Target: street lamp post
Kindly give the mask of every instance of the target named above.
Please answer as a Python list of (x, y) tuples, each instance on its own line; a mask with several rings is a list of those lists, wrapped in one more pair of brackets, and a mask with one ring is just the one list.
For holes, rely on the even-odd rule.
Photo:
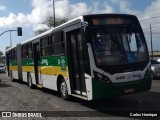
[(21, 27), (17, 27), (17, 30), (7, 30), (1, 33), (0, 36), (7, 32), (10, 32), (10, 47), (12, 47), (12, 37), (11, 32), (13, 31), (17, 31), (18, 35), (18, 36), (22, 36), (22, 28)]
[[(153, 49), (152, 36), (152, 27), (150, 23), (150, 32), (151, 44), (151, 58), (153, 58)], [(157, 17), (152, 17), (139, 21), (142, 22), (155, 18), (159, 18), (160, 16), (155, 16)]]
[(12, 39), (11, 32), (13, 31), (10, 31), (10, 45), (12, 48)]
[(152, 38), (152, 28), (150, 23), (150, 31), (151, 43), (151, 58), (153, 58), (153, 51)]
[(18, 31), (16, 30), (6, 30), (8, 31), (4, 31), (4, 32), (0, 34), (0, 36), (7, 32), (10, 32), (10, 47), (12, 47), (12, 39), (11, 32), (14, 31)]
[(54, 24), (54, 28), (55, 26), (55, 4), (54, 0), (53, 1), (53, 14)]

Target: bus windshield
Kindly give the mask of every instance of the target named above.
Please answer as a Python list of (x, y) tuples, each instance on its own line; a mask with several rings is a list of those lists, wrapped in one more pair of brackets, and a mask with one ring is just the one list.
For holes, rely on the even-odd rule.
[(112, 27), (98, 26), (96, 27), (92, 27), (89, 31), (91, 32), (89, 32), (91, 36), (90, 39), (94, 55), (95, 60), (97, 65), (114, 65), (131, 64), (141, 62), (148, 60), (147, 54), (147, 50), (146, 46), (145, 39), (141, 30), (139, 26), (119, 27), (114, 28)]

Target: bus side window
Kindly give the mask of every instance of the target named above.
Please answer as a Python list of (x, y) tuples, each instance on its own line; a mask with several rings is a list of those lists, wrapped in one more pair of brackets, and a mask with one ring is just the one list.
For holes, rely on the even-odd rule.
[(53, 34), (51, 38), (52, 38), (51, 42), (52, 40), (51, 51), (51, 55), (59, 55), (64, 53), (64, 44), (63, 35), (63, 31), (59, 31), (55, 33), (54, 32), (54, 36)]
[(28, 58), (32, 58), (32, 43), (29, 43), (28, 46)]
[(22, 46), (22, 59), (26, 59), (28, 55), (28, 44), (26, 44)]
[(50, 45), (51, 43), (50, 47), (51, 51), (51, 55), (55, 55), (55, 44), (54, 46), (55, 42), (55, 38), (53, 34), (51, 37), (51, 40)]
[(49, 43), (49, 38), (50, 37), (46, 36), (45, 37), (41, 39), (41, 55), (42, 57), (49, 56), (50, 56), (50, 52)]

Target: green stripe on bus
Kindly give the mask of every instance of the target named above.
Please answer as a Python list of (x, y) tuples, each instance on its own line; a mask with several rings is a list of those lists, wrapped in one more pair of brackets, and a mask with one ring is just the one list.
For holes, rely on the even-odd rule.
[[(38, 66), (61, 66), (62, 70), (63, 69), (67, 68), (65, 67), (68, 66), (67, 56), (51, 56), (53, 57), (48, 57), (40, 58), (40, 61), (38, 62)], [(34, 63), (33, 59), (25, 59), (23, 60), (22, 61), (22, 66), (33, 66), (34, 64)]]
[(33, 66), (34, 64), (33, 59), (23, 59), (21, 65), (24, 66)]
[(17, 66), (17, 61), (16, 60), (12, 60), (9, 62), (9, 66)]

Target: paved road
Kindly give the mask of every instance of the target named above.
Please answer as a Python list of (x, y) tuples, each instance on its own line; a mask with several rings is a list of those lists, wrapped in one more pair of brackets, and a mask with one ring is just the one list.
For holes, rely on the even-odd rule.
[[(159, 111), (160, 113), (160, 80), (153, 80), (152, 83), (152, 88), (150, 91), (124, 96), (111, 98), (106, 100), (92, 101), (90, 102), (75, 98), (74, 98), (70, 101), (66, 101), (60, 98), (58, 94), (56, 92), (49, 90), (43, 89), (45, 90), (35, 89), (30, 89), (26, 84), (22, 84), (17, 82), (12, 82), (4, 75), (6, 74), (0, 74), (1, 83), (0, 86), (0, 111), (56, 111), (55, 114), (55, 117), (43, 118), (45, 117), (39, 118), (36, 119), (40, 119), (53, 120), (51, 119), (59, 120), (68, 119), (81, 120), (85, 119), (90, 120), (95, 120), (93, 119), (100, 120), (105, 119), (114, 120), (123, 120), (134, 119), (138, 119), (140, 118), (132, 117), (124, 117), (123, 113), (127, 113), (125, 112), (121, 112), (120, 114), (120, 111), (134, 111), (133, 114), (136, 113), (141, 113), (144, 111)], [(83, 112), (70, 112), (64, 113), (66, 112), (59, 112), (62, 111), (85, 111)], [(72, 113), (73, 117), (61, 117), (62, 116), (70, 116)], [(160, 118), (153, 118), (154, 120), (157, 119), (157, 120)], [(84, 112), (86, 111), (94, 111), (92, 112)], [(106, 117), (98, 117), (100, 116), (108, 116)], [(97, 116), (95, 117), (89, 117), (91, 116)], [(27, 119), (32, 119), (30, 118), (24, 118)], [(110, 112), (112, 111), (117, 111), (115, 112)], [(47, 113), (45, 114), (49, 113), (51, 112), (45, 112)], [(80, 116), (78, 117), (74, 117), (75, 116)], [(52, 116), (53, 116), (53, 112), (52, 112)], [(18, 118), (14, 118), (15, 120)], [(148, 120), (152, 119), (148, 118)], [(57, 114), (58, 117), (56, 117)], [(145, 119), (147, 119), (146, 116)]]

